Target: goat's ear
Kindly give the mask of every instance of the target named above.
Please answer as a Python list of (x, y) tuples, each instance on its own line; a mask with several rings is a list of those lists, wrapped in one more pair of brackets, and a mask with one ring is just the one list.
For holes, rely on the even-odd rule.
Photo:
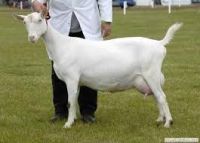
[(14, 14), (13, 16), (17, 19), (21, 21), (23, 21), (25, 17), (24, 15), (18, 15)]

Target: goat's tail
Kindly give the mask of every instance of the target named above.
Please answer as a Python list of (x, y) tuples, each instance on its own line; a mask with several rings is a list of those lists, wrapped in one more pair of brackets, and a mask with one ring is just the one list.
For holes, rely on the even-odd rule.
[(166, 44), (170, 44), (169, 43), (172, 39), (177, 30), (179, 30), (179, 28), (184, 24), (182, 23), (176, 23), (174, 24), (170, 27), (169, 28), (165, 36), (160, 42), (163, 46), (168, 45)]

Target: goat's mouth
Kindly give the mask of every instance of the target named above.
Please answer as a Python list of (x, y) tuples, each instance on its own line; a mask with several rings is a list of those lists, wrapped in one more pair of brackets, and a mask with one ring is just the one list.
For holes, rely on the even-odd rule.
[(28, 40), (32, 43), (36, 43), (36, 40)]
[(28, 41), (32, 43), (36, 43), (37, 42), (37, 38), (34, 38), (30, 37), (29, 36)]

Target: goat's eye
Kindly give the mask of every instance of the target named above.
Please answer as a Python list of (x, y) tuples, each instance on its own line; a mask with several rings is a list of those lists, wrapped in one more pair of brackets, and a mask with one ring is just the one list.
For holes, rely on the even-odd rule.
[(38, 22), (42, 22), (42, 19), (39, 19)]

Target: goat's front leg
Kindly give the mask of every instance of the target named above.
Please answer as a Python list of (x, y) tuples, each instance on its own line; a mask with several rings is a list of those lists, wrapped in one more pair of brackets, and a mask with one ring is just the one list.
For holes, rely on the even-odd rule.
[(74, 122), (77, 117), (76, 114), (77, 110), (78, 94), (78, 82), (74, 81), (70, 81), (70, 83), (68, 80), (67, 84), (68, 94), (68, 103), (69, 105), (68, 110), (69, 114), (68, 115), (68, 119), (64, 126), (64, 128), (70, 128), (71, 126)]

